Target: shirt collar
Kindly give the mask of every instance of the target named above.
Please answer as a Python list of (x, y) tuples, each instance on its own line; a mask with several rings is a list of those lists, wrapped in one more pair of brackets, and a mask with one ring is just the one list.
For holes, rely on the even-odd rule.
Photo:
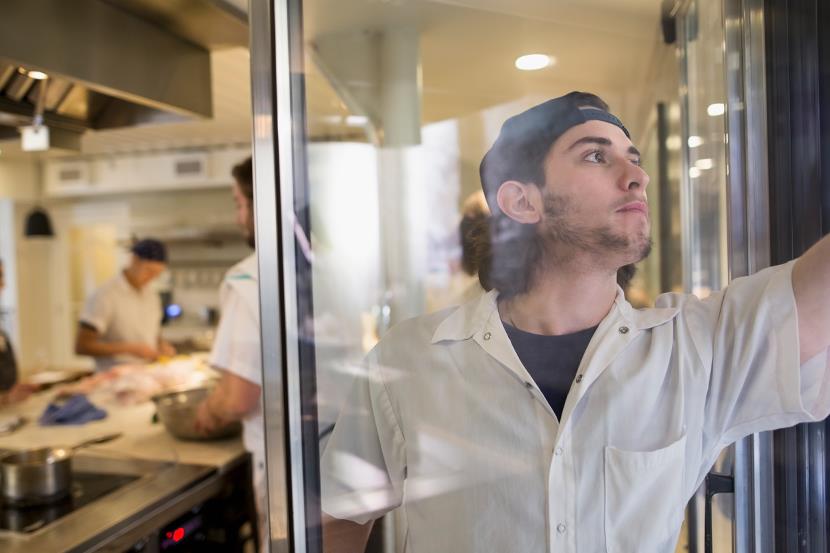
[[(491, 290), (471, 300), (457, 308), (443, 321), (439, 325), (433, 335), (432, 344), (444, 341), (457, 341), (469, 339), (482, 329), (497, 308), (497, 298), (499, 293), (495, 290)], [(617, 312), (633, 329), (640, 330), (652, 328), (660, 325), (674, 318), (679, 311), (677, 307), (636, 309), (626, 300), (622, 289), (618, 286), (614, 306), (606, 317), (612, 316)]]
[(147, 287), (137, 289), (134, 287), (132, 285), (124, 274), (124, 270), (123, 269), (118, 272), (118, 276), (117, 278), (119, 285), (124, 291), (132, 293), (141, 295)]
[(228, 272), (227, 276), (228, 280), (249, 280), (258, 281), (258, 263), (256, 254), (253, 253), (232, 267)]

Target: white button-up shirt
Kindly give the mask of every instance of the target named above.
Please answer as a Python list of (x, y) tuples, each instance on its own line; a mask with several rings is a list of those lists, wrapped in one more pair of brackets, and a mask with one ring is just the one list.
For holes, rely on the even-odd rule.
[[(262, 387), (262, 367), (259, 324), (259, 303), (258, 270), (256, 254), (252, 254), (228, 270), (220, 287), (220, 307), (221, 317), (216, 333), (209, 360), (211, 365), (234, 374), (258, 386)], [(264, 462), (264, 428), (261, 405), (243, 421), (244, 431), (243, 438), (246, 448), (253, 453), (256, 459)]]
[[(151, 283), (139, 289), (134, 288), (125, 277), (122, 271), (119, 274), (106, 282), (88, 298), (79, 318), (81, 322), (88, 324), (95, 328), (105, 342), (137, 342), (157, 347), (162, 319), (162, 305), (160, 295)], [(96, 371), (106, 370), (119, 363), (145, 362), (126, 353), (116, 356), (95, 357)]]
[[(252, 254), (228, 270), (220, 287), (220, 299), (221, 317), (216, 333), (209, 360), (212, 366), (233, 374), (257, 386), (262, 386), (262, 364), (260, 343), (258, 269), (256, 254)], [(257, 406), (243, 421), (243, 443), (252, 456), (253, 492), (259, 519), (260, 549), (263, 553), (268, 552), (267, 493), (264, 436), (264, 427), (261, 400), (258, 400)]]
[(321, 463), (323, 510), (332, 516), (362, 523), (400, 505), (406, 525), (407, 553), (468, 552), (673, 552), (686, 505), (723, 447), (748, 434), (825, 418), (830, 410), (826, 352), (799, 366), (797, 322), (790, 263), (733, 281), (725, 290), (704, 300), (681, 294), (662, 295), (654, 309), (635, 310), (626, 302), (621, 291), (587, 347), (559, 421), (513, 349), (499, 317), (494, 291), (456, 309), (407, 321), (392, 329), (368, 356), (365, 377), (359, 379), (336, 426)]

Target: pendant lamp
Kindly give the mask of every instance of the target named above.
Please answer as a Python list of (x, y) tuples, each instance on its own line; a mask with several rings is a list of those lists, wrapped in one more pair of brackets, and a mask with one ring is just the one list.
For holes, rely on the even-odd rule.
[(27, 216), (25, 221), (24, 234), (27, 237), (54, 237), (53, 227), (49, 215), (43, 208), (35, 207)]

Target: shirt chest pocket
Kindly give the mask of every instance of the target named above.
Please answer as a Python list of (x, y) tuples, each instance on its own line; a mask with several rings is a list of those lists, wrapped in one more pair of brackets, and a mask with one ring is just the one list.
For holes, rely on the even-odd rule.
[(605, 499), (605, 531), (607, 553), (673, 553), (685, 506), (683, 493), (686, 435), (666, 447), (652, 451), (628, 451), (606, 446), (604, 455)]

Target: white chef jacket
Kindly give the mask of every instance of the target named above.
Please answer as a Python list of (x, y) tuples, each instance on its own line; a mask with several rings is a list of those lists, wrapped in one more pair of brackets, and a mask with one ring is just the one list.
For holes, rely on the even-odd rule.
[[(139, 290), (135, 289), (124, 276), (122, 271), (118, 275), (107, 281), (88, 298), (80, 316), (80, 321), (94, 327), (105, 342), (137, 342), (146, 344), (152, 347), (157, 347), (162, 317), (162, 307), (159, 293), (150, 285), (145, 286)], [(95, 357), (96, 371), (106, 370), (119, 363), (142, 361), (140, 359), (126, 354), (115, 356)]]
[(401, 505), (406, 527), (407, 553), (535, 552), (673, 553), (687, 501), (700, 484), (723, 447), (748, 434), (825, 418), (830, 410), (827, 352), (799, 365), (797, 318), (789, 263), (732, 282), (726, 289), (702, 301), (690, 295), (662, 295), (653, 309), (634, 310), (619, 289), (614, 305), (598, 327), (581, 362), (559, 421), (513, 349), (498, 314), (495, 291), (457, 308), (407, 321), (393, 328), (368, 356), (364, 378), (359, 378), (321, 461), (323, 511), (335, 517), (362, 523)]
[[(221, 316), (209, 360), (211, 365), (240, 377), (258, 386), (262, 387), (262, 366), (260, 340), (258, 270), (256, 254), (252, 254), (227, 271), (220, 288), (220, 304)], [(267, 551), (267, 539), (265, 515), (267, 511), (267, 493), (263, 418), (260, 398), (254, 412), (243, 420), (243, 444), (251, 454), (253, 466), (253, 489), (259, 517), (261, 551)]]

